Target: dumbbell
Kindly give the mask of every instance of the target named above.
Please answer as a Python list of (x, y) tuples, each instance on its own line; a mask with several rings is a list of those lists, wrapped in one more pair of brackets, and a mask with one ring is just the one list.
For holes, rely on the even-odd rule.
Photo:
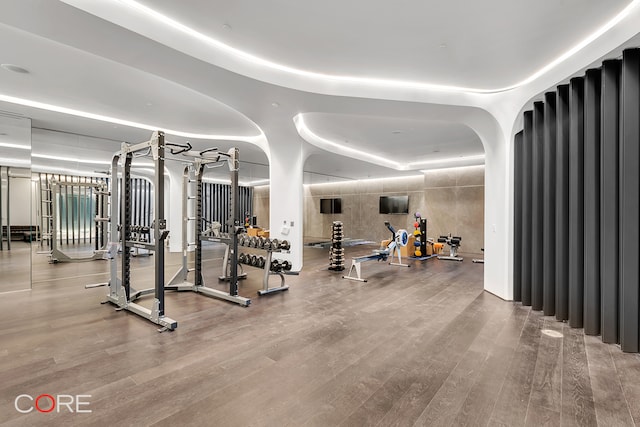
[(279, 248), (283, 250), (289, 250), (290, 248), (290, 244), (287, 240), (283, 240), (279, 245)]
[(246, 261), (246, 255), (243, 253), (241, 253), (238, 258), (238, 262), (243, 263), (243, 265)]
[(265, 241), (263, 248), (263, 249), (267, 250), (271, 250), (272, 248), (272, 242), (270, 238), (266, 238)]
[(266, 239), (264, 237), (260, 237), (258, 238), (257, 247), (261, 249), (263, 249), (264, 248)]
[(278, 239), (275, 238), (271, 240), (271, 246), (272, 250), (278, 250), (279, 248), (280, 243)]
[(264, 268), (266, 261), (264, 257), (262, 256), (258, 256), (258, 265), (256, 265), (260, 268)]
[(245, 245), (245, 235), (240, 235), (238, 238), (238, 245), (243, 246)]
[(291, 261), (285, 260), (281, 262), (281, 268), (286, 271), (290, 271), (292, 267)]
[(279, 261), (275, 259), (271, 261), (270, 268), (271, 271), (278, 271), (281, 269), (281, 265)]
[(257, 257), (256, 255), (252, 255), (251, 258), (250, 264), (253, 266), (257, 266), (258, 264)]

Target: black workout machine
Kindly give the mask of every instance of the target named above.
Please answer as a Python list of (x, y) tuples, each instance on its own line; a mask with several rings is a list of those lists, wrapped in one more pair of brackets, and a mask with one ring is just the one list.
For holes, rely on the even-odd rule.
[(438, 238), (438, 242), (447, 244), (450, 248), (450, 255), (439, 255), (437, 259), (444, 260), (463, 261), (463, 258), (458, 256), (457, 253), (459, 247), (462, 239), (462, 237), (457, 236), (453, 236), (452, 237), (450, 233), (448, 236), (441, 236)]
[[(392, 237), (388, 245), (384, 248), (374, 250), (372, 254), (358, 257), (353, 257), (349, 272), (347, 276), (342, 276), (342, 278), (352, 280), (366, 282), (367, 280), (361, 278), (361, 263), (368, 261), (386, 261), (390, 256), (392, 260), (394, 256), (394, 251), (397, 255), (398, 259), (397, 263), (391, 262), (388, 264), (392, 265), (406, 267), (410, 267), (410, 265), (402, 263), (400, 248), (406, 246), (408, 242), (408, 234), (406, 230), (402, 229), (396, 231), (388, 221), (385, 221), (385, 226), (390, 230)], [(350, 276), (355, 269), (356, 277)]]

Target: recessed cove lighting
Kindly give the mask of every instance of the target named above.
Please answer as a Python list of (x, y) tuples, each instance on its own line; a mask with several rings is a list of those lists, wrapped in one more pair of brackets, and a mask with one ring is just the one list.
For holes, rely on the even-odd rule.
[(26, 74), (30, 73), (29, 72), (28, 70), (24, 68), (14, 64), (1, 64), (0, 67), (4, 68), (3, 69), (17, 73)]
[(235, 135), (209, 134), (195, 133), (169, 129), (158, 125), (141, 123), (93, 113), (27, 99), (19, 98), (0, 93), (0, 101), (66, 114), (109, 123), (115, 125), (119, 125), (152, 131), (162, 130), (166, 133), (176, 136), (195, 139), (227, 140), (232, 141), (242, 141), (254, 144), (264, 148), (263, 144), (266, 140), (264, 133), (258, 127), (259, 134), (247, 136)]

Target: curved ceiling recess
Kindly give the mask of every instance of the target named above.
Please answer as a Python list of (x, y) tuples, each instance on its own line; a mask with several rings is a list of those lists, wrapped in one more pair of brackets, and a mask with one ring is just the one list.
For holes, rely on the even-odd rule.
[[(68, 4), (207, 62), (247, 76), (283, 86), (316, 92), (333, 88), (366, 89), (373, 99), (382, 90), (480, 94), (502, 92), (520, 87), (536, 80), (575, 54), (622, 21), (640, 5), (640, 0), (609, 0), (577, 0), (524, 4), (507, 0), (492, 0), (488, 2), (422, 2), (405, 9), (385, 2), (358, 1), (347, 3), (334, 1), (313, 4), (288, 2), (258, 4), (242, 1), (225, 3), (196, 0), (185, 2), (137, 0), (102, 1), (90, 0), (62, 0)], [(378, 76), (369, 75), (371, 69), (377, 70)]]
[[(312, 145), (324, 150), (381, 166), (402, 171), (439, 168), (443, 167), (477, 165), (484, 164), (484, 148), (477, 134), (470, 128), (462, 124), (443, 121), (416, 120), (371, 116), (319, 113), (305, 113), (294, 116), (294, 123), (300, 136)], [(429, 147), (430, 152), (416, 159), (416, 152), (424, 153), (424, 147)], [(382, 153), (393, 153), (393, 157)]]
[[(215, 99), (168, 80), (126, 65), (113, 61), (4, 25), (0, 25), (0, 47), (4, 56), (26, 68), (30, 73), (13, 73), (3, 69), (0, 81), (0, 101), (40, 109), (152, 131), (160, 129), (171, 135), (196, 139), (244, 141), (258, 145), (264, 150), (266, 146), (264, 134), (256, 124), (238, 111)], [(217, 129), (215, 134), (209, 129)], [(121, 117), (136, 117), (127, 119)]]

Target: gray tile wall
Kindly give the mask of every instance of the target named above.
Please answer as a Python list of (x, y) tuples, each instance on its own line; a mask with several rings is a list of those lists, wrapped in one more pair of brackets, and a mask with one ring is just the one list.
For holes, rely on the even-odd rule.
[[(389, 238), (390, 233), (383, 224), (386, 219), (397, 229), (404, 228), (412, 232), (414, 219), (413, 213), (418, 212), (428, 220), (428, 236), (433, 238), (450, 233), (462, 237), (461, 252), (480, 254), (484, 243), (484, 166), (445, 169), (425, 172), (424, 177), (415, 177), (305, 186), (304, 191), (304, 237), (306, 241), (315, 240), (329, 240), (332, 222), (337, 219), (344, 223), (346, 237), (374, 241), (379, 241)], [(384, 215), (378, 213), (380, 195), (409, 195), (409, 215)], [(258, 224), (264, 227), (268, 226), (269, 210), (269, 187), (255, 187), (254, 192), (254, 211), (258, 218)], [(338, 197), (342, 199), (342, 214), (320, 214), (320, 199)]]

